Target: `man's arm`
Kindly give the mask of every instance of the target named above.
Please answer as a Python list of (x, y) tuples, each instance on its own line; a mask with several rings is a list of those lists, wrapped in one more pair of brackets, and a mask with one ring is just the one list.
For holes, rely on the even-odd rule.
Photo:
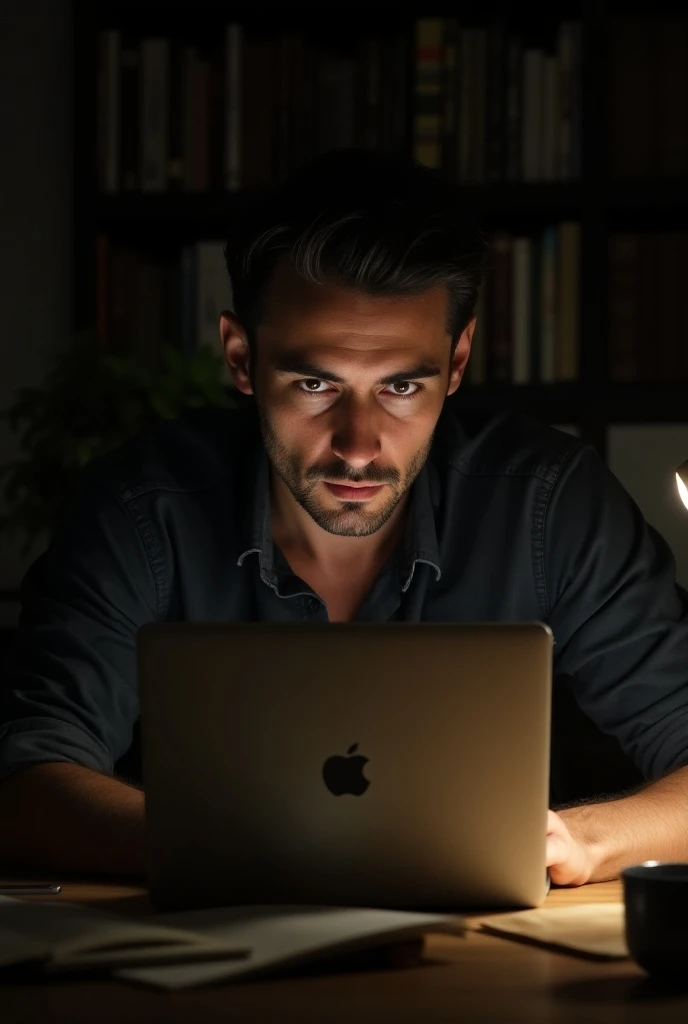
[(578, 885), (617, 878), (625, 867), (648, 860), (688, 862), (688, 767), (683, 767), (637, 792), (615, 800), (563, 809), (557, 813), (550, 812), (547, 842), (547, 859), (552, 882), (561, 885)]
[[(550, 623), (555, 639), (555, 666), (572, 680), (573, 692), (581, 708), (605, 732), (616, 736), (623, 750), (631, 757), (648, 782), (633, 792), (549, 812), (547, 850), (552, 882), (573, 885), (616, 878), (624, 866), (650, 859), (688, 859), (688, 612), (683, 591), (676, 584), (676, 564), (668, 544), (647, 522), (626, 491), (590, 448), (576, 454), (553, 490), (546, 517), (544, 559)], [(601, 777), (600, 793), (607, 788)]]
[(144, 875), (144, 793), (121, 781), (75, 764), (51, 762), (29, 766), (0, 782), (0, 870), (24, 873), (28, 870), (47, 872), (67, 871), (142, 879)]
[[(157, 590), (148, 555), (136, 524), (141, 519), (138, 508), (126, 505), (89, 470), (83, 472), (78, 491), (52, 540), (49, 550), (33, 563), (21, 584), (22, 609), (17, 640), (0, 683), (0, 861), (11, 860), (15, 869), (43, 866), (51, 870), (129, 874), (142, 869), (141, 844), (144, 794), (112, 777), (115, 763), (129, 748), (138, 711), (136, 637), (139, 626), (158, 617)], [(155, 544), (149, 529), (148, 545)]]

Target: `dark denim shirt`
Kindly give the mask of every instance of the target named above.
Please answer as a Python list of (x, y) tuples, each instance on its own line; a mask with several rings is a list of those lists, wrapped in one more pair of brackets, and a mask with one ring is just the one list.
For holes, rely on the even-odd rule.
[[(650, 779), (688, 763), (688, 615), (684, 591), (676, 585), (674, 556), (591, 446), (521, 415), (503, 413), (470, 438), (446, 407), (438, 424), (430, 456), (412, 488), (404, 541), (382, 570), (360, 610), (359, 619), (415, 621), (544, 621), (553, 629), (555, 678), (567, 677), (579, 706), (602, 731), (614, 736), (645, 778)], [(148, 428), (133, 441), (88, 466), (49, 549), (32, 564), (22, 581), (20, 628), (14, 659), (0, 689), (0, 779), (34, 762), (71, 761), (111, 774), (137, 738), (136, 633), (150, 620), (326, 622), (328, 613), (320, 597), (293, 572), (271, 539), (268, 467), (254, 411), (207, 410)]]

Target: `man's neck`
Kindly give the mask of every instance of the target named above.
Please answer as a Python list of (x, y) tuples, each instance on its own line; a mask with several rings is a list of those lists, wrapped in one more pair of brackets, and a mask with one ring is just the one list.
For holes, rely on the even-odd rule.
[(408, 494), (403, 498), (386, 523), (376, 533), (362, 537), (350, 537), (333, 535), (322, 529), (298, 503), (282, 479), (271, 468), (271, 512), (272, 536), (274, 541), (288, 560), (295, 559), (316, 564), (324, 571), (346, 566), (353, 572), (363, 572), (373, 564), (382, 564), (389, 556), (402, 536), (406, 515)]

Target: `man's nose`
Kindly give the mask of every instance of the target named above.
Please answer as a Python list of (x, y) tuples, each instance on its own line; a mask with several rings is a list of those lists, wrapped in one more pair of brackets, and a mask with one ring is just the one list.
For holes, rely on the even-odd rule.
[(334, 454), (354, 468), (362, 469), (375, 459), (380, 454), (381, 446), (376, 413), (366, 402), (352, 398), (338, 404), (331, 443)]

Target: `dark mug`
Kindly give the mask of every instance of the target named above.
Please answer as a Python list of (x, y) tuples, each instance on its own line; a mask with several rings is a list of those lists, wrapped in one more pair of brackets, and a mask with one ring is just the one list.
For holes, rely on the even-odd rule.
[(649, 861), (626, 868), (621, 874), (624, 892), (626, 941), (632, 958), (651, 975), (688, 985), (688, 863)]

